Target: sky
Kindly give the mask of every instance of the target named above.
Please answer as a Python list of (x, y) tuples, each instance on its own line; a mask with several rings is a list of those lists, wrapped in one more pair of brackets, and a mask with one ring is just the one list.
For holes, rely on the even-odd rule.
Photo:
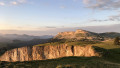
[(78, 27), (95, 26), (107, 26), (111, 25), (120, 24), (120, 0), (0, 0), (0, 30), (16, 30), (33, 31), (45, 31), (58, 29), (63, 28), (74, 28)]

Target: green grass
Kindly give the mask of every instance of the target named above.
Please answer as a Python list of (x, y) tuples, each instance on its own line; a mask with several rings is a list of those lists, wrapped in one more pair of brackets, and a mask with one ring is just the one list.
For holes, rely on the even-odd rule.
[(55, 46), (65, 44), (65, 43), (53, 42), (51, 43), (47, 43), (35, 45), (36, 46), (44, 46), (51, 45)]
[(37, 61), (21, 62), (13, 62), (15, 63), (9, 62), (11, 63), (5, 62), (1, 62), (1, 64), (4, 64), (0, 66), (2, 67), (1, 68), (3, 67), (8, 68), (6, 67), (11, 68), (120, 68), (120, 65), (119, 64), (106, 61), (98, 57), (91, 57), (87, 58), (83, 57), (67, 57), (63, 58), (49, 60), (45, 60)]
[[(92, 45), (105, 49), (107, 51), (103, 57), (102, 58), (108, 61), (116, 63), (120, 63), (120, 46), (118, 45), (114, 45), (114, 44), (113, 40), (109, 41), (105, 41), (100, 43), (94, 44)], [(100, 50), (99, 48), (98, 50)]]
[(88, 42), (84, 41), (76, 41), (74, 42), (67, 42), (66, 44), (74, 46), (74, 45), (78, 45), (82, 46), (87, 45), (91, 45), (96, 44), (101, 42), (93, 41), (86, 41)]
[(1, 43), (0, 41), (0, 48), (7, 47), (7, 43)]
[(120, 46), (117, 46), (113, 44), (115, 43), (111, 40), (112, 41), (106, 41), (99, 43), (94, 44), (92, 45), (96, 46), (103, 48), (108, 49), (120, 48)]
[(36, 45), (34, 46), (41, 46), (54, 45), (52, 46), (56, 45), (55, 46), (59, 45), (66, 44), (70, 46), (74, 46), (78, 45), (82, 46), (87, 45), (91, 45), (99, 43), (100, 43), (102, 42), (92, 41), (86, 41), (88, 42), (84, 41), (75, 41), (73, 42), (54, 42), (42, 44)]
[(97, 42), (93, 42), (89, 41), (91, 42), (79, 41), (73, 42), (59, 43), (61, 42), (48, 43), (36, 45), (37, 46), (55, 45), (60, 45), (64, 44), (73, 45), (93, 45), (95, 50), (97, 51), (104, 52), (104, 55), (101, 57), (66, 57), (57, 59), (45, 60), (37, 61), (21, 62), (0, 62), (0, 68), (4, 68), (2, 67), (9, 68), (120, 68), (120, 46), (118, 46), (114, 45), (112, 39), (111, 41)]

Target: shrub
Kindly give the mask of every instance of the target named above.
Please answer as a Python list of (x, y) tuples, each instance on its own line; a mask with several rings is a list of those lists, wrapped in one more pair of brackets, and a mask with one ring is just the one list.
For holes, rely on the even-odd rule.
[(116, 37), (114, 41), (115, 46), (116, 45), (119, 45), (119, 37)]

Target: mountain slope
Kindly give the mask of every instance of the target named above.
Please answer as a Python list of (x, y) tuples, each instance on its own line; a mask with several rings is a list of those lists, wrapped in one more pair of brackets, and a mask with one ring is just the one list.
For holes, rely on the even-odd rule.
[(104, 33), (100, 33), (99, 35), (103, 37), (110, 38), (120, 37), (120, 33), (114, 32), (108, 32)]
[(49, 35), (37, 36), (32, 36), (24, 34), (25, 35), (12, 34), (0, 34), (0, 42), (12, 42), (14, 40), (29, 41), (35, 39), (47, 39), (52, 38), (54, 37)]
[(85, 39), (97, 41), (95, 40), (104, 40), (104, 38), (108, 38), (112, 39), (118, 36), (120, 36), (120, 33), (112, 32), (100, 33), (96, 33), (84, 30), (76, 30), (75, 32), (71, 31), (73, 32), (61, 32), (57, 34), (54, 38), (55, 39), (73, 39), (80, 40)]
[(95, 39), (100, 39), (99, 34), (96, 33), (83, 30), (77, 30), (74, 32), (61, 32), (57, 34), (54, 38), (55, 39), (75, 39), (79, 40), (84, 39), (94, 40)]

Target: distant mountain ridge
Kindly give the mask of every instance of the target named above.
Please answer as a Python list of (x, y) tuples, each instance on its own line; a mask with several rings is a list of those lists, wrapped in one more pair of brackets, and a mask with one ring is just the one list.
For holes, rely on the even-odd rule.
[(79, 40), (83, 39), (96, 40), (100, 40), (104, 38), (107, 38), (112, 39), (118, 36), (120, 36), (120, 33), (115, 32), (111, 32), (99, 33), (92, 32), (84, 30), (79, 29), (75, 31), (61, 32), (59, 32), (56, 36), (48, 35), (39, 36), (35, 36), (23, 34), (24, 35), (12, 34), (0, 34), (0, 42), (11, 42), (13, 40), (18, 40), (27, 41), (35, 39), (46, 39), (50, 38), (59, 39), (75, 39)]
[(120, 37), (120, 33), (116, 32), (108, 32), (104, 33), (100, 33), (99, 35), (104, 37), (111, 38)]
[(55, 39), (75, 39), (79, 40), (83, 39), (96, 40), (102, 40), (104, 38), (110, 38), (110, 39), (114, 38), (118, 36), (120, 36), (120, 33), (114, 32), (98, 33), (92, 32), (84, 30), (81, 30), (79, 29), (74, 32), (74, 31), (65, 32), (61, 32), (57, 34), (54, 38)]
[(53, 38), (53, 36), (49, 35), (38, 36), (34, 36), (23, 34), (24, 35), (12, 34), (0, 34), (0, 42), (9, 42), (13, 40), (17, 40), (28, 41), (35, 39), (44, 39)]

